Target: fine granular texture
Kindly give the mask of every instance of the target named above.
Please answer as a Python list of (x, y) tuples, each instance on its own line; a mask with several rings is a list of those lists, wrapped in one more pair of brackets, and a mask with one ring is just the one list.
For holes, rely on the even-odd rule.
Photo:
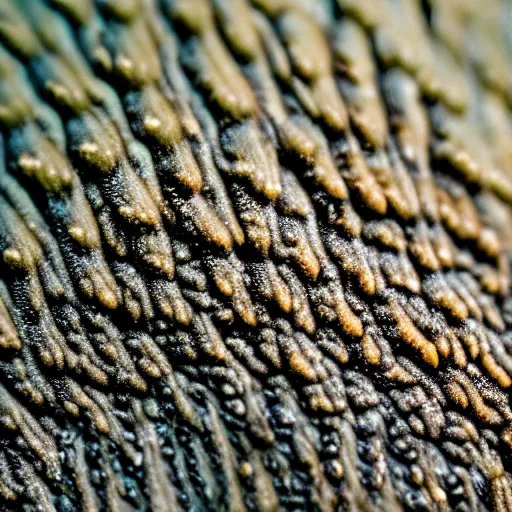
[(5, 512), (266, 511), (512, 511), (512, 299), (510, 279), (512, 240), (512, 1), (495, 0), (0, 0), (0, 510)]

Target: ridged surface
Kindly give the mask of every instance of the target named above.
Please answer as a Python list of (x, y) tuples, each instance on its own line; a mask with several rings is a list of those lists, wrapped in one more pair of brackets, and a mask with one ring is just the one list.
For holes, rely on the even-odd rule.
[(0, 0), (0, 510), (5, 511), (285, 511), (512, 510), (512, 304), (510, 280), (512, 230), (512, 2), (503, 0), (210, 0)]

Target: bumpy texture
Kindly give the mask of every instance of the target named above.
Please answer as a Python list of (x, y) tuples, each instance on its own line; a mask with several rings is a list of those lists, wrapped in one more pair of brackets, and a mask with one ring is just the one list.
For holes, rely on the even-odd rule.
[(0, 0), (0, 509), (5, 512), (264, 511), (512, 510), (512, 300), (510, 280), (512, 232), (512, 2), (490, 0)]

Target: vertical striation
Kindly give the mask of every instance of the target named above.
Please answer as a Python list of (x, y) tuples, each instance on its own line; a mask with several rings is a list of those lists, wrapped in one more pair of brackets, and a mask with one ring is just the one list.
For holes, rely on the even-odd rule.
[(512, 511), (512, 298), (510, 278), (512, 247), (512, 5), (509, 0), (1, 0), (0, 5), (0, 509), (6, 512), (322, 511)]

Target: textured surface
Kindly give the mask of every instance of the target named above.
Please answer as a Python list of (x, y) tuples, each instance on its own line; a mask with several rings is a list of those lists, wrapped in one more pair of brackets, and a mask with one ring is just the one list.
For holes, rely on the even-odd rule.
[(512, 511), (512, 302), (510, 280), (512, 230), (512, 3), (498, 0), (210, 0), (0, 0), (0, 510), (5, 511), (144, 511), (411, 510)]

